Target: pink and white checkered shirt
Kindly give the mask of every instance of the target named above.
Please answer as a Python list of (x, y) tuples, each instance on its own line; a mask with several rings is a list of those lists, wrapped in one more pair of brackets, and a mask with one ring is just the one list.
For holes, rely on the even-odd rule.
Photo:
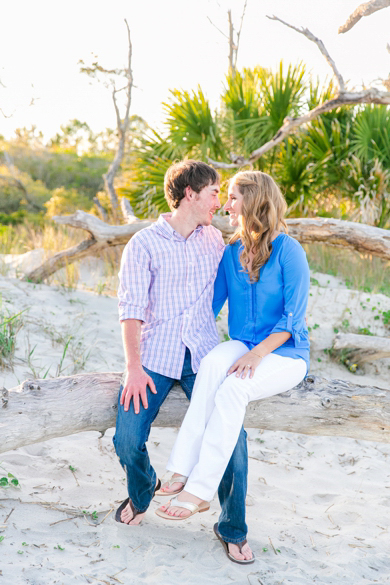
[(141, 328), (141, 355), (142, 365), (155, 372), (176, 379), (180, 379), (183, 366), (186, 346), (190, 351), (193, 372), (197, 372), (202, 359), (219, 341), (212, 308), (213, 288), (218, 266), (224, 250), (222, 234), (212, 226), (198, 226), (187, 239), (177, 233), (165, 219), (171, 214), (162, 214), (157, 222), (135, 234), (124, 248), (119, 275), (120, 283), (118, 291), (120, 320), (135, 319), (143, 321)]

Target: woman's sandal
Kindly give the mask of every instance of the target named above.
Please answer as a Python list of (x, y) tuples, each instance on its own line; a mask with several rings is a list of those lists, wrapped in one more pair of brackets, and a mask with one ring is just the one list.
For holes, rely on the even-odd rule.
[[(115, 516), (115, 521), (119, 523), (128, 524), (121, 520), (121, 514), (125, 507), (129, 504), (133, 514), (133, 516), (132, 520), (133, 520), (139, 515), (143, 513), (144, 512), (138, 512), (136, 511), (130, 498), (125, 499), (116, 511)], [(158, 481), (155, 488), (154, 495), (161, 487), (161, 482), (158, 478)]]
[[(222, 544), (226, 554), (229, 559), (234, 562), (240, 564), (250, 564), (255, 561), (255, 557), (252, 551), (252, 559), (244, 560), (240, 560), (235, 558), (229, 551), (228, 542), (224, 541), (218, 530), (218, 523), (216, 523), (213, 528), (215, 534)], [(242, 548), (247, 542), (246, 538), (245, 540), (239, 543), (235, 543), (239, 548), (240, 553), (242, 552)]]
[(191, 516), (198, 512), (201, 513), (209, 510), (210, 506), (209, 502), (203, 502), (198, 505), (190, 502), (179, 501), (177, 497), (171, 500), (169, 507), (173, 507), (175, 506), (187, 509), (192, 513), (186, 516), (173, 516), (166, 513), (159, 509), (155, 511), (156, 515), (166, 519), (173, 520), (186, 520)]
[(164, 484), (168, 484), (167, 487), (171, 487), (174, 483), (182, 483), (183, 485), (182, 487), (174, 491), (166, 492), (161, 489), (155, 491), (155, 495), (160, 496), (174, 496), (178, 494), (183, 490), (188, 478), (185, 476), (180, 475), (180, 476), (173, 477), (165, 482), (164, 483)]

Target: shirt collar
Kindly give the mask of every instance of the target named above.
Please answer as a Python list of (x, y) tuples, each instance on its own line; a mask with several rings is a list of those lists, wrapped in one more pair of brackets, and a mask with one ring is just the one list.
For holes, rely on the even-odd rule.
[[(185, 238), (175, 230), (173, 228), (167, 220), (168, 217), (169, 219), (172, 215), (172, 212), (164, 213), (160, 215), (155, 225), (157, 225), (160, 231), (162, 231), (164, 236), (168, 238), (168, 239), (185, 240)], [(203, 230), (204, 226), (198, 225), (194, 231), (190, 234), (189, 238), (197, 237)]]

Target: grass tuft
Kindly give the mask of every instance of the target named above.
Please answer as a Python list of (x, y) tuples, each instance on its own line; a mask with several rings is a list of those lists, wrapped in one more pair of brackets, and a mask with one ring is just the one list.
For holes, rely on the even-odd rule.
[(321, 244), (306, 244), (304, 247), (306, 251), (310, 268), (314, 271), (335, 276), (343, 279), (347, 287), (356, 290), (360, 290), (370, 293), (380, 293), (390, 296), (390, 263), (376, 257), (366, 254), (362, 254), (349, 250), (341, 249)]

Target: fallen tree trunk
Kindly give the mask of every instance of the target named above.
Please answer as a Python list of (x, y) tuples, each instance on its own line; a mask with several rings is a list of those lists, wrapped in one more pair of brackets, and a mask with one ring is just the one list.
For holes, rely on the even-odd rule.
[[(136, 232), (151, 225), (152, 221), (135, 221), (126, 225), (117, 226), (108, 224), (94, 216), (80, 210), (69, 216), (53, 216), (55, 222), (86, 230), (90, 236), (78, 245), (56, 254), (50, 258), (37, 268), (25, 275), (26, 279), (33, 282), (40, 282), (61, 268), (88, 255), (97, 255), (103, 248), (119, 245), (125, 245)], [(358, 223), (326, 218), (303, 218), (301, 219), (287, 219), (289, 234), (302, 243), (322, 242), (332, 246), (350, 249), (380, 257), (386, 260), (390, 260), (390, 231)], [(227, 242), (235, 230), (230, 225), (228, 216), (214, 216), (213, 225), (222, 232), (224, 238)]]
[[(27, 380), (19, 386), (8, 391), (3, 388), (0, 415), (0, 453), (29, 444), (84, 431), (103, 431), (115, 425), (117, 406), (117, 395), (122, 373), (88, 373), (48, 380)], [(390, 392), (374, 387), (360, 386), (339, 380), (328, 380), (310, 375), (305, 381), (293, 389), (280, 395), (252, 403), (248, 407), (245, 422), (247, 427), (296, 432), (310, 435), (342, 436), (390, 443)], [(159, 426), (179, 426), (188, 405), (184, 393), (175, 388), (163, 405), (155, 424)]]
[(377, 336), (372, 336), (348, 333), (349, 334), (342, 334), (338, 333), (335, 337), (333, 345), (334, 349), (339, 350), (346, 349), (350, 350), (350, 359), (357, 364), (390, 357), (390, 339)]

